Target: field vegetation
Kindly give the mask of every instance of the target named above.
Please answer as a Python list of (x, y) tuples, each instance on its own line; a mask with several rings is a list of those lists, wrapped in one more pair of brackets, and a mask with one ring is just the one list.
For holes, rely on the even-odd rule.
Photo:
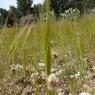
[[(44, 7), (45, 7), (45, 11), (39, 18), (36, 23), (25, 23), (25, 24), (21, 26), (17, 24), (13, 26), (13, 23), (9, 25), (8, 24), (6, 28), (6, 22), (7, 24), (8, 16), (7, 18), (4, 25), (0, 28), (0, 95), (95, 95), (95, 16), (92, 14), (85, 13), (85, 7), (83, 11), (81, 9), (77, 8), (73, 9), (74, 8), (70, 8), (62, 13), (60, 11), (60, 15), (56, 10), (50, 10), (50, 2), (46, 1)], [(28, 8), (26, 7), (25, 6), (26, 10), (24, 14), (22, 15), (26, 16)], [(76, 3), (81, 5), (86, 2), (80, 2)], [(19, 4), (20, 5), (23, 1), (18, 1), (18, 6)], [(22, 11), (23, 6), (21, 7), (17, 7)], [(31, 5), (29, 4), (29, 8), (31, 8)], [(54, 5), (53, 7), (56, 9)]]
[(94, 16), (85, 16), (77, 20), (72, 21), (68, 20), (62, 20), (56, 21), (50, 20), (47, 24), (47, 21), (41, 22), (36, 23), (29, 26), (21, 27), (17, 27), (7, 28), (5, 27), (0, 30), (0, 90), (3, 95), (7, 94), (8, 95), (46, 95), (48, 92), (48, 95), (70, 95), (68, 94), (77, 95), (82, 95), (78, 93), (85, 92), (91, 93), (89, 94), (81, 94), (84, 95), (94, 95), (95, 93), (95, 83), (94, 85), (95, 79), (95, 57), (95, 30), (95, 21)]

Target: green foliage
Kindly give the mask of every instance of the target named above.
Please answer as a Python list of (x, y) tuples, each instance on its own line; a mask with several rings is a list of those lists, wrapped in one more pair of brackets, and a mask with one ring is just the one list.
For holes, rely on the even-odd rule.
[(60, 6), (59, 1), (61, 0), (51, 0), (50, 5), (52, 10), (53, 9), (57, 15), (60, 13)]
[(22, 16), (25, 16), (31, 7), (31, 6), (33, 2), (33, 0), (17, 0), (17, 7), (19, 11), (24, 15)]
[(92, 8), (95, 7), (95, 0), (87, 0), (87, 4), (88, 8)]
[(4, 24), (6, 20), (8, 15), (8, 11), (6, 11), (6, 10), (1, 8), (0, 11), (0, 22), (2, 26)]
[(40, 4), (36, 4), (38, 5), (34, 5), (34, 11), (36, 14), (39, 19), (40, 17), (40, 16), (43, 12), (43, 6)]
[(10, 6), (10, 13), (12, 16), (11, 17), (13, 18), (14, 22), (18, 23), (20, 18), (21, 18), (22, 14), (20, 11), (21, 10), (19, 10), (13, 6)]
[(95, 0), (51, 0), (51, 11), (53, 9), (58, 17), (59, 15), (59, 14), (64, 12), (66, 10), (70, 8), (75, 8), (79, 9), (81, 14), (83, 14), (86, 10), (87, 8), (91, 8), (95, 6)]

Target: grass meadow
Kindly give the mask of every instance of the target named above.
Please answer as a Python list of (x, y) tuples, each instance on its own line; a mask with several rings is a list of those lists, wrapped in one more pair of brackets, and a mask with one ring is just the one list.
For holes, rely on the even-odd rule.
[[(6, 26), (3, 27), (5, 28), (0, 29), (0, 93), (2, 93), (2, 95), (95, 95), (95, 17), (93, 16), (84, 16), (78, 20), (72, 21), (61, 20), (57, 21), (41, 22), (37, 22), (36, 24), (28, 25), (24, 26), (26, 27), (20, 27), (16, 26), (11, 28), (6, 28)], [(78, 94), (82, 92), (86, 92), (91, 94)], [(47, 80), (50, 74), (53, 77), (51, 77), (48, 82)], [(56, 77), (54, 75), (55, 73)]]

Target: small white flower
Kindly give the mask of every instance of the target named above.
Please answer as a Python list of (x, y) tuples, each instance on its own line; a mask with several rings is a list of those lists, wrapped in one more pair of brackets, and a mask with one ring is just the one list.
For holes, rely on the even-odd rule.
[(11, 67), (11, 70), (19, 70), (23, 69), (23, 66), (19, 64), (15, 64), (17, 65), (13, 64), (9, 67)]
[(80, 72), (79, 71), (76, 75), (75, 73), (75, 77), (78, 78), (80, 76)]
[(68, 14), (69, 12), (69, 10), (67, 10), (64, 12)]
[(73, 9), (73, 13), (76, 12), (76, 9)]
[(38, 63), (39, 68), (41, 69), (45, 67), (45, 63)]
[(73, 9), (71, 8), (69, 8), (69, 9), (71, 13)]
[(64, 56), (66, 57), (64, 58), (68, 58), (66, 54)]
[(23, 66), (19, 64), (18, 63), (15, 67), (15, 69), (23, 69)]
[(37, 77), (39, 75), (38, 72), (35, 72), (31, 74), (31, 79), (35, 79), (35, 77)]
[(51, 74), (50, 74), (47, 80), (47, 85), (49, 90), (54, 90), (55, 89), (58, 82), (58, 78), (57, 78), (55, 73)]
[(86, 92), (82, 92), (78, 95), (92, 95)]
[(74, 78), (74, 75), (70, 75), (70, 78)]

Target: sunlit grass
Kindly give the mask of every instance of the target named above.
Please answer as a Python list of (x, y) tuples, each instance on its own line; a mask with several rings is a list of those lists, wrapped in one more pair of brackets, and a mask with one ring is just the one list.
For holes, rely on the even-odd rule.
[[(57, 49), (59, 52), (60, 56), (64, 59), (66, 56), (67, 60), (64, 64), (63, 62), (64, 65), (69, 64), (70, 66), (73, 64), (68, 62), (72, 62), (73, 59), (76, 59), (77, 61), (74, 66), (75, 69), (77, 66), (77, 72), (78, 70), (81, 74), (81, 78), (83, 82), (86, 82), (85, 75), (85, 74), (88, 69), (88, 64), (84, 62), (84, 59), (87, 58), (94, 58), (95, 56), (95, 18), (90, 16), (88, 16), (83, 18), (82, 18), (77, 21), (68, 21), (68, 22), (64, 20), (62, 23), (62, 21), (58, 21), (54, 22), (53, 21), (47, 22), (39, 22), (36, 24), (22, 28), (19, 28), (19, 32), (17, 27), (9, 28), (5, 28), (2, 33), (2, 31), (0, 31), (0, 79), (2, 79), (5, 75), (6, 77), (5, 71), (9, 68), (10, 64), (15, 64), (15, 57), (18, 56), (21, 58), (21, 62), (23, 66), (23, 72), (25, 77), (26, 73), (26, 68), (28, 64), (32, 65), (37, 71), (39, 71), (37, 65), (38, 61), (44, 60), (46, 67), (46, 72), (47, 76), (50, 74), (51, 66), (54, 59), (51, 58), (51, 50), (50, 41), (53, 41), (55, 45), (54, 49)], [(67, 81), (70, 88), (71, 93), (73, 94), (77, 93), (77, 91), (73, 92), (75, 87), (76, 87), (71, 80), (70, 81), (68, 77)], [(32, 60), (31, 58), (29, 60), (29, 56), (33, 56), (32, 57), (34, 59), (33, 62), (30, 63), (27, 61)], [(12, 59), (12, 63), (10, 62)], [(63, 70), (65, 68), (64, 66)], [(41, 92), (36, 92), (39, 93)]]

